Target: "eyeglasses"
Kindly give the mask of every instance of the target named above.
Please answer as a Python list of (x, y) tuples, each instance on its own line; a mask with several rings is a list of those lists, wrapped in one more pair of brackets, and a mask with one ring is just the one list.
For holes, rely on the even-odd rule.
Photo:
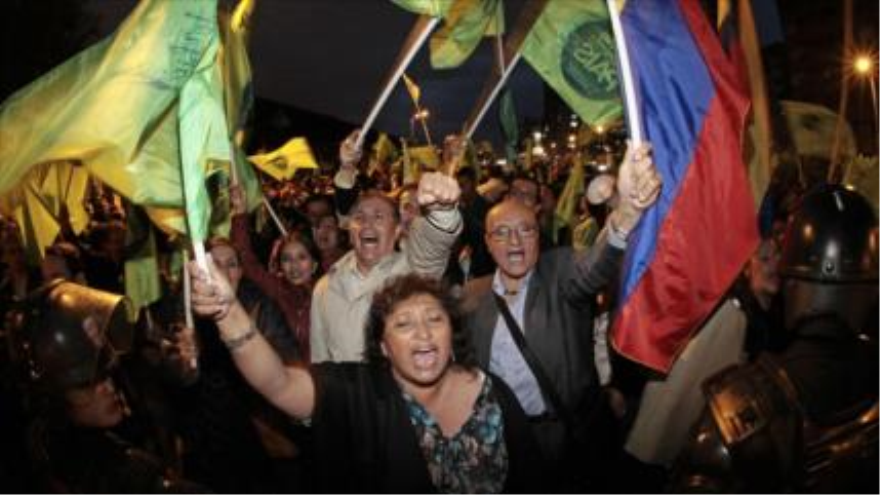
[(520, 239), (534, 239), (538, 234), (538, 228), (534, 225), (521, 225), (514, 227), (503, 225), (496, 228), (489, 233), (491, 239), (496, 242), (509, 242), (511, 239), (514, 231)]

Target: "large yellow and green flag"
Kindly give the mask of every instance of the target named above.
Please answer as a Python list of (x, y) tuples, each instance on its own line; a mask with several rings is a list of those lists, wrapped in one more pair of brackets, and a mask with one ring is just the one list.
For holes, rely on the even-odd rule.
[(433, 17), (445, 17), (451, 6), (455, 0), (392, 0), (393, 3), (404, 9), (417, 14), (426, 15)]
[(446, 69), (458, 67), (471, 55), (484, 36), (499, 36), (503, 34), (505, 27), (503, 2), (499, 0), (455, 0), (449, 7), (446, 13), (443, 27), (434, 33), (430, 41), (430, 58), (432, 67), (436, 69)]
[(605, 2), (597, 0), (555, 0), (548, 3), (526, 39), (522, 52), (525, 59), (577, 114), (585, 121), (595, 125), (604, 125), (618, 119), (622, 114), (622, 105), (619, 95), (616, 52), (608, 11)]
[(147, 176), (129, 166), (165, 117), (173, 113), (183, 88), (202, 64), (216, 49), (217, 39), (216, 16), (216, 0), (192, 0), (184, 1), (143, 0), (113, 35), (80, 53), (12, 96), (0, 108), (0, 195), (16, 187), (36, 164), (73, 159), (82, 162), (93, 175), (136, 203), (163, 206), (181, 206), (180, 191), (166, 188), (163, 180), (153, 180), (153, 171)]

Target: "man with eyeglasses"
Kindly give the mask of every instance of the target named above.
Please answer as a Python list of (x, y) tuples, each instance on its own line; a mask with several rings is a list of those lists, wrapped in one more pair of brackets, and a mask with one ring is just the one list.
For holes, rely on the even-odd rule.
[[(531, 421), (538, 444), (550, 465), (557, 467), (558, 471), (547, 476), (558, 481), (559, 485), (547, 489), (565, 491), (608, 490), (598, 482), (603, 472), (595, 463), (607, 455), (591, 436), (597, 432), (601, 408), (600, 387), (593, 361), (592, 330), (594, 295), (619, 273), (628, 234), (637, 224), (644, 210), (657, 199), (662, 181), (654, 167), (648, 144), (628, 151), (620, 168), (618, 186), (621, 200), (592, 250), (576, 253), (568, 247), (540, 253), (540, 231), (535, 209), (511, 197), (492, 208), (486, 218), (486, 243), (498, 267), (494, 275), (473, 280), (466, 286), (462, 304), (462, 312), (481, 365), (500, 377), (511, 387)], [(518, 343), (512, 332), (519, 332), (525, 345)]]
[[(311, 362), (341, 362), (362, 361), (365, 344), (364, 326), (373, 295), (389, 278), (413, 272), (438, 278), (442, 276), (455, 241), (462, 229), (462, 219), (457, 207), (461, 189), (454, 178), (438, 173), (427, 173), (422, 175), (415, 193), (415, 201), (422, 214), (413, 219), (399, 252), (395, 249), (403, 231), (399, 209), (395, 202), (383, 193), (371, 190), (360, 194), (349, 213), (349, 238), (353, 249), (341, 257), (316, 284), (313, 294), (310, 318)], [(335, 181), (338, 188), (352, 188), (362, 150), (355, 146), (359, 131), (354, 131), (342, 144), (340, 150), (341, 167)]]

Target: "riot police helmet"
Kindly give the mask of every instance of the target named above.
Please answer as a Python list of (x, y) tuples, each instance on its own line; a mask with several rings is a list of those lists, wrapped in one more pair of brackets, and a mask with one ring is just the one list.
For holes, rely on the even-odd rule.
[(96, 383), (114, 365), (118, 357), (130, 350), (133, 337), (133, 327), (130, 320), (131, 302), (125, 297), (63, 280), (57, 279), (39, 288), (29, 295), (21, 311), (20, 326), (23, 331), (21, 339), (23, 350), (26, 356), (31, 381), (41, 390), (59, 392)]
[(779, 272), (784, 281), (783, 292), (786, 326), (790, 328), (799, 320), (811, 316), (832, 315), (844, 320), (850, 328), (859, 331), (864, 325), (869, 312), (876, 308), (878, 276), (878, 220), (869, 202), (860, 194), (841, 185), (823, 185), (806, 194), (789, 219), (783, 241)]

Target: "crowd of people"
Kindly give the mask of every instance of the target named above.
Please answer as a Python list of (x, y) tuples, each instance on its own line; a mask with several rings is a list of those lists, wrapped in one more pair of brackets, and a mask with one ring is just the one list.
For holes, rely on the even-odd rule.
[[(405, 184), (366, 162), (356, 131), (342, 142), (335, 174), (310, 181), (316, 188), (264, 185), (281, 223), (264, 222), (249, 210), (244, 188), (230, 186), (231, 233), (209, 240), (207, 267), (191, 261), (181, 273), (169, 256), (162, 256), (163, 298), (136, 312), (124, 296), (124, 265), (133, 243), (125, 223), (136, 213), (112, 201), (112, 192), (93, 198), (92, 227), (81, 237), (64, 228), (57, 242), (30, 261), (17, 226), (7, 218), (0, 236), (0, 303), (7, 351), (2, 359), (0, 484), (21, 492), (485, 492), (828, 491), (877, 490), (877, 216), (863, 197), (839, 186), (819, 187), (763, 223), (761, 244), (723, 300), (697, 331), (666, 377), (657, 376), (609, 349), (606, 333), (629, 236), (664, 187), (648, 145), (628, 147), (614, 175), (588, 176), (573, 219), (561, 227), (553, 213), (565, 178), (523, 169), (507, 174), (463, 162), (464, 146), (457, 136), (445, 140), (441, 166)], [(159, 250), (171, 254), (179, 247), (166, 238)], [(186, 318), (188, 298), (196, 320)]]

